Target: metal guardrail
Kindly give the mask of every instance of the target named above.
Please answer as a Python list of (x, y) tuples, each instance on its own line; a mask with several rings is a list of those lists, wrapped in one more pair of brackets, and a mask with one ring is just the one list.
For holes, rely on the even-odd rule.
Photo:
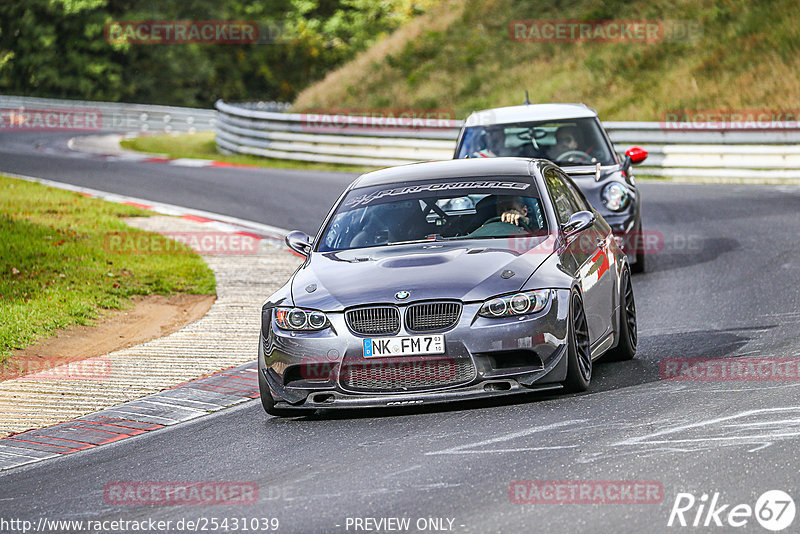
[[(220, 100), (214, 104), (219, 113), (216, 125), (216, 140), (219, 150), (226, 153), (248, 154), (272, 158), (319, 162), (377, 166), (394, 165), (418, 161), (452, 158), (461, 121), (436, 120), (434, 124), (421, 124), (415, 127), (364, 128), (357, 118), (349, 116), (264, 112), (247, 105), (233, 105)], [(637, 167), (637, 174), (642, 175), (760, 179), (800, 179), (800, 130), (788, 127), (753, 130), (730, 129), (704, 130), (693, 128), (692, 124), (671, 124), (667, 127), (661, 123), (641, 122), (605, 122), (604, 126), (618, 149), (625, 150), (633, 144), (642, 145), (651, 154), (644, 164)]]
[(214, 129), (216, 118), (215, 110), (154, 105), (102, 102), (95, 102), (0, 95), (0, 131), (55, 131), (96, 132), (157, 133), (208, 131)]
[[(304, 161), (371, 166), (387, 166), (419, 161), (451, 158), (462, 120), (412, 121), (404, 127), (367, 128), (354, 116), (286, 113), (289, 104), (274, 102), (260, 102), (232, 105), (218, 100), (215, 110), (153, 105), (65, 100), (0, 95), (0, 130), (29, 131), (65, 130), (83, 133), (100, 132), (153, 133), (189, 132), (215, 130), (217, 146), (223, 152)], [(650, 154), (643, 165), (637, 167), (637, 174), (659, 176), (752, 179), (800, 179), (800, 129), (789, 127), (750, 130), (738, 129), (703, 130), (693, 129), (691, 124), (664, 124), (645, 122), (604, 122), (605, 126), (616, 146), (623, 151), (633, 144), (641, 144)]]
[(382, 128), (360, 127), (357, 118), (351, 116), (263, 112), (219, 101), (215, 105), (219, 113), (216, 128), (218, 148), (223, 152), (255, 155), (272, 158), (357, 165), (380, 166), (395, 165), (417, 161), (451, 158), (461, 122), (453, 120), (416, 121), (406, 127)]

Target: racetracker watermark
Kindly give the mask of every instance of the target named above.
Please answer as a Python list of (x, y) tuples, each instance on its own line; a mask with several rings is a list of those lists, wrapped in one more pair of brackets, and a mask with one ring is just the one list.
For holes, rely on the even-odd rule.
[(255, 504), (258, 500), (258, 485), (254, 482), (195, 481), (191, 482), (157, 481), (115, 481), (104, 485), (104, 500), (107, 504), (116, 505), (246, 505)]
[(744, 109), (740, 110), (724, 109), (699, 109), (691, 110), (684, 109), (668, 111), (662, 114), (660, 124), (661, 130), (672, 131), (742, 130), (783, 129), (800, 129), (800, 109), (779, 110), (775, 109)]
[(93, 132), (101, 129), (103, 120), (102, 114), (98, 109), (80, 108), (0, 108), (0, 131), (26, 131), (35, 132), (54, 131), (77, 132)]
[(684, 381), (800, 381), (800, 357), (794, 358), (789, 357), (761, 358), (753, 357), (705, 358), (680, 358), (664, 358), (659, 363), (660, 377), (665, 380)]
[[(702, 236), (695, 234), (686, 234), (680, 233), (665, 235), (659, 231), (633, 231), (626, 233), (614, 233), (614, 239), (617, 245), (627, 254), (660, 254), (667, 250), (674, 253), (695, 253), (702, 249)], [(549, 234), (526, 236), (513, 236), (508, 238), (507, 243), (510, 250), (523, 254), (550, 254), (560, 246), (562, 241), (558, 234)], [(571, 251), (582, 254), (592, 254), (600, 248), (600, 244), (594, 235), (582, 234), (572, 239), (570, 246)]]
[(107, 43), (114, 44), (148, 45), (181, 44), (254, 44), (274, 41), (279, 33), (275, 25), (263, 25), (263, 31), (256, 21), (205, 20), (155, 20), (137, 21), (108, 21), (104, 27), (104, 35)]
[(410, 131), (431, 128), (459, 128), (453, 110), (440, 109), (395, 108), (373, 109), (343, 108), (339, 109), (331, 109), (311, 110), (301, 114), (301, 127), (304, 131), (323, 132), (345, 132), (362, 131), (367, 132), (377, 130)]
[(694, 40), (702, 34), (702, 28), (699, 23), (692, 21), (666, 20), (611, 20), (537, 19), (535, 20), (512, 20), (508, 25), (509, 36), (512, 41), (535, 43), (565, 43), (588, 42), (613, 43), (650, 43)]
[(520, 480), (511, 482), (509, 489), (509, 500), (516, 504), (656, 504), (662, 502), (664, 495), (663, 485), (660, 481), (626, 480), (532, 480), (525, 481)]
[(221, 232), (166, 232), (162, 234), (151, 234), (136, 232), (115, 232), (106, 235), (104, 241), (105, 251), (112, 253), (125, 253), (159, 255), (165, 255), (185, 252), (187, 246), (199, 254), (206, 255), (252, 255), (258, 252), (260, 238), (250, 234)]
[(106, 380), (110, 378), (112, 369), (112, 362), (108, 356), (101, 356), (59, 365), (44, 361), (40, 362), (32, 361), (23, 362), (16, 366), (16, 370), (23, 374), (19, 380), (49, 381), (60, 380)]
[(435, 383), (444, 383), (456, 380), (459, 367), (455, 359), (447, 357), (423, 357), (408, 356), (399, 358), (391, 357), (382, 357), (369, 360), (348, 360), (339, 367), (330, 361), (316, 361), (306, 362), (300, 365), (299, 373), (302, 378), (308, 380), (336, 380), (337, 369), (341, 380), (347, 383), (357, 383), (376, 382), (380, 383), (391, 382), (398, 384), (398, 388)]

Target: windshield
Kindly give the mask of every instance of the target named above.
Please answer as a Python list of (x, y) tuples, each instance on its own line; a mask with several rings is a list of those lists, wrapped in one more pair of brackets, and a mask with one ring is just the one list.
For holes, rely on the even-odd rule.
[(561, 166), (587, 165), (599, 163), (609, 165), (616, 163), (612, 150), (609, 146), (596, 119), (592, 118), (585, 118), (538, 122), (531, 122), (486, 126), (476, 126), (466, 128), (457, 153), (457, 159), (472, 157), (490, 157), (507, 156), (548, 159)]
[(499, 238), (517, 236), (542, 235), (548, 231), (541, 202), (534, 184), (504, 177), (499, 179), (457, 180), (422, 183), (386, 185), (352, 190), (339, 205), (324, 232), (318, 250), (324, 252), (423, 241)]

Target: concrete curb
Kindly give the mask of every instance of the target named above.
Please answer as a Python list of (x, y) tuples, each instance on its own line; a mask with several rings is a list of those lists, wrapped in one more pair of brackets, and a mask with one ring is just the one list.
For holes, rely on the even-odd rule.
[(255, 362), (250, 363), (217, 372), (207, 377), (198, 379), (136, 400), (118, 405), (66, 422), (17, 434), (0, 440), (0, 471), (104, 445), (177, 424), (184, 421), (204, 416), (258, 397), (257, 366)]
[[(90, 376), (75, 376), (74, 363), (60, 366), (42, 373), (0, 382), (0, 436), (12, 434), (0, 442), (0, 470), (100, 445), (204, 415), (258, 396), (254, 357), (257, 351), (260, 305), (267, 296), (283, 284), (300, 263), (300, 258), (287, 252), (282, 243), (282, 229), (204, 212), (160, 204), (55, 183), (58, 187), (171, 215), (129, 219), (129, 224), (156, 232), (236, 234), (257, 238), (258, 249), (239, 254), (219, 254), (202, 256), (216, 274), (218, 299), (204, 317), (167, 336), (133, 347), (80, 362)], [(51, 185), (48, 180), (18, 177)], [(102, 417), (118, 420), (110, 423)]]
[(264, 169), (260, 166), (249, 164), (240, 164), (208, 159), (194, 158), (170, 158), (163, 155), (146, 153), (122, 148), (119, 143), (126, 138), (137, 137), (138, 134), (104, 134), (100, 135), (86, 135), (73, 137), (67, 143), (67, 147), (71, 150), (92, 157), (98, 157), (110, 161), (129, 161), (147, 163), (166, 164), (176, 166), (199, 168), (204, 167), (227, 168)]

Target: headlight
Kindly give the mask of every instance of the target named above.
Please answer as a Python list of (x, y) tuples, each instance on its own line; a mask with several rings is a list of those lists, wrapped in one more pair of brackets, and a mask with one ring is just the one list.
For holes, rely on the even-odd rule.
[(516, 316), (536, 313), (545, 308), (550, 297), (551, 289), (543, 289), (545, 290), (525, 291), (514, 294), (490, 299), (483, 304), (479, 312), (479, 316), (494, 318)]
[(280, 307), (275, 309), (275, 319), (277, 324), (280, 328), (288, 330), (307, 331), (311, 331), (324, 329), (330, 325), (326, 315), (322, 311), (308, 310), (297, 308), (290, 308)]
[(623, 184), (619, 182), (611, 182), (603, 188), (601, 197), (604, 205), (609, 209), (613, 211), (619, 211), (625, 208), (629, 201), (630, 197), (630, 193), (627, 187)]

